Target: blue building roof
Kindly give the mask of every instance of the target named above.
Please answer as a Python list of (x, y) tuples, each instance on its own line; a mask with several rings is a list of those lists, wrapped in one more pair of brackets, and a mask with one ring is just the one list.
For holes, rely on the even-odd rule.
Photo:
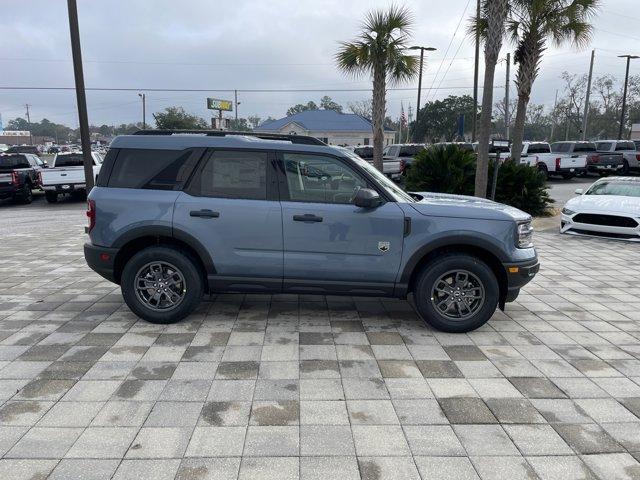
[[(348, 113), (340, 113), (333, 110), (308, 110), (276, 120), (267, 121), (260, 125), (255, 131), (271, 132), (278, 131), (288, 124), (293, 122), (299, 125), (303, 128), (309, 131), (372, 132), (372, 125), (368, 120), (356, 114)], [(393, 131), (386, 128), (385, 131)]]

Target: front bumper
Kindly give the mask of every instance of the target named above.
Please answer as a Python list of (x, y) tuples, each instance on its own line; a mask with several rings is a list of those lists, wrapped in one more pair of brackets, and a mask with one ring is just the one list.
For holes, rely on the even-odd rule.
[(636, 227), (623, 227), (607, 225), (600, 225), (576, 222), (572, 219), (579, 213), (589, 213), (587, 212), (577, 212), (571, 216), (561, 213), (560, 233), (575, 235), (601, 237), (636, 242), (640, 242), (640, 224)]
[(115, 276), (115, 261), (118, 249), (96, 246), (90, 243), (84, 243), (84, 254), (87, 265), (93, 270), (109, 281), (116, 283)]
[(537, 256), (532, 259), (520, 262), (512, 262), (504, 263), (503, 265), (505, 269), (507, 278), (507, 289), (505, 302), (513, 302), (517, 297), (521, 288), (533, 279), (534, 276), (538, 273), (540, 266)]

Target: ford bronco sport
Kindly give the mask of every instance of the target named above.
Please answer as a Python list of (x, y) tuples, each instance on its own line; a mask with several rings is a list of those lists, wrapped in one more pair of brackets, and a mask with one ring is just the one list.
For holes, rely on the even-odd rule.
[(357, 155), (332, 148), (312, 137), (208, 131), (190, 132), (158, 130), (117, 137), (111, 144), (95, 187), (88, 196), (89, 242), (84, 245), (87, 264), (102, 276), (120, 285), (124, 300), (134, 313), (150, 322), (166, 324), (179, 321), (195, 309), (204, 293), (228, 292), (322, 294), (405, 298), (411, 292), (420, 315), (433, 327), (450, 332), (467, 332), (488, 322), (497, 307), (515, 299), (519, 291), (538, 271), (539, 265), (532, 243), (531, 217), (515, 208), (478, 198), (426, 193), (407, 193)]

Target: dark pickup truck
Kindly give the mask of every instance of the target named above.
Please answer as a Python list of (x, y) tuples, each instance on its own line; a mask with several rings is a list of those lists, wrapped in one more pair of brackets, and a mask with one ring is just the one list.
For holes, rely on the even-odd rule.
[(4, 199), (11, 198), (22, 203), (29, 204), (33, 198), (32, 189), (38, 187), (38, 171), (45, 166), (37, 156), (30, 154), (4, 154), (0, 156), (0, 199)]

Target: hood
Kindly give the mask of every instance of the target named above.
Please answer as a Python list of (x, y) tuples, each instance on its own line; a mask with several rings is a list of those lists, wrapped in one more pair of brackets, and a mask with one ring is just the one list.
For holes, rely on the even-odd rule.
[(619, 214), (630, 215), (634, 217), (640, 217), (640, 197), (621, 196), (611, 195), (582, 195), (573, 198), (566, 203), (565, 207), (571, 209), (584, 212)]
[(423, 215), (436, 216), (448, 216), (462, 218), (484, 219), (491, 220), (514, 221), (524, 221), (531, 220), (531, 215), (513, 207), (486, 199), (470, 196), (441, 193), (423, 192), (409, 192), (415, 195), (419, 195), (423, 198), (415, 203), (409, 204)]

